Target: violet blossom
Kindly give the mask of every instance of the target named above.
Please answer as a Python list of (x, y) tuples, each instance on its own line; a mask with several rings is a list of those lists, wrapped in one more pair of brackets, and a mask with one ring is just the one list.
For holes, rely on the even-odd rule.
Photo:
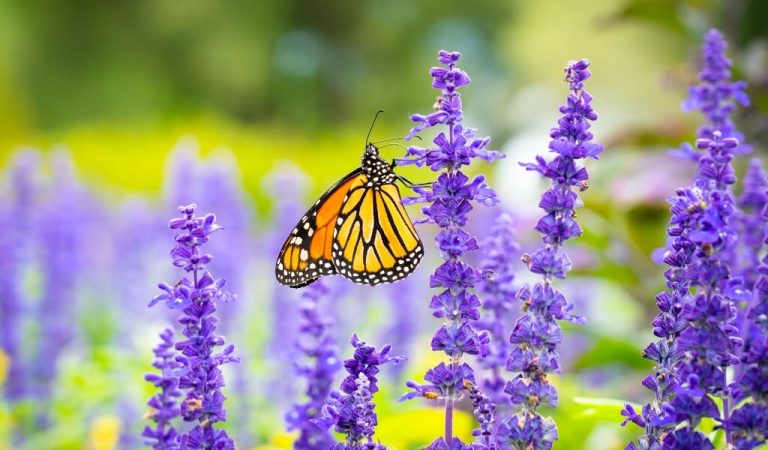
[(759, 159), (751, 160), (743, 180), (743, 191), (737, 200), (738, 211), (737, 216), (737, 223), (739, 240), (736, 264), (739, 276), (743, 279), (745, 290), (751, 292), (759, 276), (760, 257), (764, 236), (764, 229), (765, 219), (761, 216), (768, 202), (768, 178), (763, 170)]
[[(278, 254), (283, 244), (283, 230), (289, 229), (295, 225), (295, 220), (305, 212), (305, 206), (302, 199), (307, 189), (307, 176), (297, 167), (287, 163), (282, 163), (265, 178), (262, 185), (265, 192), (270, 198), (279, 198), (280, 202), (275, 202), (272, 214), (272, 224), (268, 233), (260, 238), (259, 247), (268, 248), (268, 254)], [(270, 298), (269, 313), (270, 332), (265, 351), (266, 355), (275, 368), (291, 366), (295, 358), (295, 346), (285, 346), (285, 336), (292, 334), (299, 319), (299, 309), (298, 290), (274, 283)], [(297, 386), (293, 383), (286, 383), (283, 374), (278, 370), (273, 370), (268, 382), (267, 397), (269, 401), (285, 410), (296, 395)]]
[(374, 441), (375, 427), (378, 423), (373, 396), (378, 390), (377, 377), (381, 366), (388, 363), (396, 364), (405, 359), (404, 357), (390, 355), (391, 348), (388, 344), (379, 351), (359, 339), (357, 335), (353, 335), (350, 342), (354, 349), (354, 357), (344, 361), (344, 367), (348, 374), (341, 384), (340, 391), (335, 391), (330, 394), (330, 399), (324, 409), (324, 416), (315, 422), (326, 428), (332, 427), (338, 433), (346, 435), (345, 441), (329, 448), (335, 450), (386, 450), (385, 446)]
[(523, 315), (517, 319), (510, 337), (513, 347), (510, 352), (506, 369), (517, 374), (506, 384), (505, 391), (519, 411), (501, 420), (497, 432), (503, 448), (522, 449), (551, 449), (558, 436), (557, 428), (553, 418), (539, 415), (538, 408), (543, 405), (555, 407), (558, 400), (557, 391), (546, 375), (561, 372), (557, 346), (563, 341), (563, 333), (558, 321), (585, 323), (584, 319), (569, 312), (574, 308), (552, 284), (555, 278), (564, 278), (571, 267), (570, 259), (560, 249), (567, 240), (580, 236), (582, 231), (575, 218), (575, 208), (582, 206), (577, 192), (587, 189), (588, 172), (578, 160), (590, 157), (596, 159), (604, 148), (593, 141), (590, 123), (598, 118), (591, 105), (592, 96), (584, 89), (584, 82), (591, 76), (588, 59), (568, 63), (565, 71), (570, 90), (566, 104), (560, 107), (561, 117), (556, 128), (551, 129), (549, 149), (557, 155), (549, 162), (539, 155), (534, 163), (520, 164), (527, 169), (536, 171), (551, 181), (551, 187), (543, 194), (539, 206), (545, 213), (534, 228), (542, 234), (544, 246), (532, 253), (522, 257), (531, 272), (542, 276), (543, 280), (531, 287), (525, 286), (518, 291), (517, 298), (522, 304)]
[(485, 331), (478, 332), (471, 323), (479, 318), (480, 301), (473, 291), (482, 277), (480, 272), (462, 259), (465, 253), (478, 249), (478, 241), (464, 230), (474, 202), (493, 207), (498, 201), (494, 192), (485, 182), (485, 177), (481, 175), (471, 179), (460, 170), (476, 158), (492, 161), (501, 157), (500, 153), (486, 149), (490, 142), (489, 137), (477, 137), (475, 130), (462, 125), (463, 113), (461, 96), (457, 90), (471, 82), (469, 76), (457, 66), (461, 53), (440, 50), (438, 60), (441, 66), (431, 68), (432, 87), (441, 91), (433, 112), (427, 115), (413, 114), (410, 120), (416, 124), (409, 134), (409, 139), (425, 129), (444, 124), (447, 130), (438, 133), (433, 140), (434, 146), (429, 148), (408, 147), (406, 158), (397, 161), (400, 165), (409, 164), (428, 167), (439, 175), (429, 189), (415, 188), (417, 197), (406, 199), (406, 203), (428, 203), (422, 210), (426, 217), (421, 221), (437, 224), (441, 229), (435, 239), (444, 261), (430, 277), (430, 287), (440, 289), (440, 293), (433, 296), (430, 306), (435, 317), (444, 321), (431, 340), (431, 350), (444, 352), (449, 362), (442, 362), (425, 374), (426, 385), (406, 383), (413, 390), (402, 399), (420, 396), (445, 402), (445, 435), (431, 444), (429, 448), (461, 448), (464, 444), (453, 436), (453, 415), (455, 402), (465, 390), (465, 381), (475, 382), (472, 368), (461, 359), (466, 355), (486, 354), (489, 337)]
[[(35, 394), (43, 403), (50, 400), (58, 371), (57, 358), (75, 337), (74, 314), (77, 301), (77, 283), (82, 273), (82, 254), (78, 251), (86, 238), (83, 233), (82, 214), (90, 199), (77, 177), (75, 166), (69, 154), (62, 151), (52, 156), (53, 176), (38, 218), (37, 230), (41, 245), (40, 251), (42, 283), (42, 296), (37, 306), (41, 335), (31, 367), (31, 376), (36, 387)], [(42, 426), (48, 426), (47, 408), (41, 408), (38, 420)]]
[(330, 432), (317, 422), (322, 416), (322, 410), (329, 398), (335, 374), (341, 366), (332, 332), (334, 321), (323, 313), (323, 309), (319, 305), (320, 301), (328, 297), (329, 292), (322, 279), (303, 289), (302, 295), (304, 302), (300, 308), (302, 321), (299, 327), (299, 336), (294, 344), (305, 358), (295, 363), (296, 374), (305, 379), (307, 384), (305, 392), (306, 402), (294, 404), (285, 417), (288, 430), (299, 430), (299, 435), (292, 448), (299, 450), (329, 449), (336, 443)]
[[(739, 144), (739, 134), (729, 117), (736, 103), (748, 104), (743, 82), (730, 82), (730, 62), (724, 54), (726, 44), (717, 30), (709, 30), (703, 48), (704, 68), (700, 74), (701, 84), (691, 88), (689, 99), (683, 107), (700, 109), (709, 122), (699, 129), (695, 148), (703, 151), (697, 154), (690, 144), (682, 148), (699, 163), (699, 172), (692, 186), (678, 189), (672, 200), (672, 216), (668, 233), (672, 240), (663, 260), (671, 268), (665, 273), (668, 290), (656, 296), (660, 313), (653, 322), (655, 335), (661, 339), (645, 348), (643, 356), (655, 363), (654, 373), (643, 380), (643, 385), (654, 392), (654, 401), (643, 406), (639, 416), (629, 404), (623, 412), (627, 419), (643, 427), (645, 432), (637, 441), (629, 444), (628, 449), (652, 449), (713, 448), (712, 441), (698, 428), (702, 418), (713, 418), (725, 425), (727, 444), (733, 444), (733, 436), (729, 427), (731, 400), (727, 387), (727, 367), (740, 365), (739, 352), (742, 341), (736, 324), (737, 314), (736, 302), (746, 295), (741, 278), (733, 274), (737, 240), (736, 225), (740, 216), (730, 189), (736, 180), (732, 162), (734, 155), (749, 150)], [(712, 397), (722, 398), (722, 412), (718, 407)]]
[(216, 423), (225, 421), (227, 416), (224, 406), (225, 397), (222, 392), (225, 382), (220, 366), (228, 363), (239, 362), (239, 358), (233, 354), (235, 346), (227, 345), (219, 352), (215, 351), (216, 347), (225, 346), (224, 337), (215, 334), (218, 319), (215, 315), (218, 303), (229, 300), (232, 295), (224, 290), (225, 279), (216, 279), (205, 267), (213, 259), (212, 255), (201, 252), (201, 246), (207, 243), (213, 233), (221, 229), (212, 213), (202, 217), (195, 215), (197, 205), (179, 206), (180, 217), (170, 220), (169, 227), (176, 232), (175, 238), (176, 246), (170, 251), (173, 265), (184, 270), (188, 274), (172, 285), (161, 283), (158, 287), (164, 292), (154, 297), (150, 306), (163, 301), (169, 308), (182, 310), (182, 317), (177, 321), (184, 327), (183, 334), (186, 339), (176, 342), (175, 349), (182, 354), (175, 359), (180, 363), (179, 387), (185, 395), (181, 403), (181, 415), (184, 421), (197, 423), (191, 430), (178, 436), (178, 442), (181, 448), (212, 448), (224, 450), (234, 449), (234, 442), (224, 430), (215, 427)]
[(182, 366), (176, 359), (177, 353), (174, 348), (174, 332), (170, 329), (166, 329), (160, 334), (161, 342), (153, 350), (156, 358), (152, 364), (161, 374), (151, 373), (145, 374), (145, 380), (153, 384), (160, 391), (147, 402), (151, 409), (148, 417), (155, 423), (154, 427), (146, 426), (142, 434), (146, 444), (157, 450), (170, 450), (179, 448), (177, 441), (177, 432), (172, 423), (174, 419), (180, 415), (178, 399), (182, 394), (178, 387), (179, 386), (178, 369)]
[[(731, 435), (734, 448), (740, 450), (753, 449), (765, 444), (768, 438), (768, 255), (764, 256), (758, 269), (759, 277), (752, 287), (752, 298), (741, 326), (744, 343), (740, 358), (741, 365), (736, 373), (735, 382), (729, 386), (728, 391), (734, 402), (743, 402), (738, 408), (734, 409), (724, 426)], [(762, 212), (753, 225), (763, 232), (765, 244), (768, 244), (768, 212), (763, 198), (754, 198), (755, 206), (762, 204)], [(762, 195), (766, 195), (764, 182), (765, 176), (756, 164), (753, 164), (745, 182), (747, 186), (754, 183), (762, 186)], [(760, 192), (753, 192), (756, 197), (760, 197)], [(741, 198), (747, 197), (749, 190)]]
[(27, 150), (19, 153), (12, 158), (5, 178), (9, 183), (2, 188), (8, 196), (0, 207), (0, 254), (4, 255), (0, 261), (0, 266), (3, 276), (0, 280), (0, 349), (9, 360), (8, 375), (3, 387), (5, 398), (12, 402), (22, 399), (27, 392), (28, 372), (28, 363), (24, 359), (22, 348), (23, 321), (26, 315), (25, 306), (30, 303), (22, 286), (22, 269), (29, 261), (31, 254), (29, 230), (33, 228), (35, 208), (38, 204), (39, 182), (36, 178), (36, 172), (39, 168), (40, 156), (36, 151)]
[(503, 211), (497, 216), (491, 229), (491, 236), (480, 245), (486, 256), (481, 265), (481, 269), (490, 272), (490, 276), (480, 285), (483, 295), (481, 317), (477, 323), (478, 329), (487, 330), (491, 337), (488, 347), (488, 354), (479, 360), (479, 364), (489, 372), (488, 376), (483, 378), (481, 385), (485, 392), (496, 405), (501, 413), (508, 403), (504, 388), (506, 382), (504, 372), (511, 347), (508, 337), (510, 323), (513, 323), (517, 289), (515, 282), (514, 262), (519, 256), (519, 247), (515, 239), (514, 225), (511, 215)]

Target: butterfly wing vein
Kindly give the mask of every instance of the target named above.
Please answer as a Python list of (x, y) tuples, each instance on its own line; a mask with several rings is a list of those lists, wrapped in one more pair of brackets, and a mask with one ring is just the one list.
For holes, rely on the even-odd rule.
[(276, 276), (279, 282), (294, 287), (301, 287), (311, 283), (321, 276), (339, 273), (357, 283), (376, 285), (380, 283), (396, 281), (410, 274), (418, 264), (423, 256), (423, 247), (402, 203), (398, 187), (393, 184), (372, 185), (365, 174), (357, 169), (328, 190), (303, 217), (292, 231), (281, 250), (276, 267)]

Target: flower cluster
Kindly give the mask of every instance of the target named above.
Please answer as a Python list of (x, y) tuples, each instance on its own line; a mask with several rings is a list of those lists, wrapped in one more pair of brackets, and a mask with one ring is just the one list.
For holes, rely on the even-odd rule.
[(429, 448), (442, 448), (453, 444), (453, 414), (454, 402), (463, 390), (465, 379), (474, 382), (472, 367), (460, 361), (463, 355), (485, 354), (489, 338), (486, 332), (478, 332), (471, 323), (479, 318), (480, 299), (471, 291), (481, 278), (480, 272), (463, 260), (462, 256), (467, 252), (478, 249), (477, 240), (463, 229), (475, 202), (490, 206), (498, 203), (494, 191), (486, 184), (483, 175), (471, 179), (459, 170), (476, 158), (492, 161), (501, 157), (500, 153), (486, 149), (491, 140), (487, 137), (477, 138), (474, 130), (460, 125), (463, 117), (461, 97), (457, 89), (470, 83), (470, 77), (456, 66), (461, 57), (457, 52), (439, 51), (438, 61), (443, 66), (430, 69), (433, 80), (432, 86), (441, 91), (433, 113), (426, 115), (412, 114), (411, 119), (415, 124), (408, 137), (437, 125), (445, 125), (447, 130), (438, 134), (433, 140), (434, 146), (429, 148), (409, 146), (406, 159), (399, 160), (400, 164), (428, 165), (433, 171), (441, 173), (429, 189), (416, 188), (417, 197), (408, 199), (408, 203), (429, 203), (423, 210), (427, 222), (437, 224), (441, 229), (435, 239), (444, 261), (430, 278), (430, 287), (442, 290), (429, 303), (434, 316), (444, 321), (433, 337), (431, 343), (432, 351), (443, 351), (449, 359), (449, 364), (441, 363), (425, 375), (428, 385), (407, 384), (415, 390), (403, 398), (411, 398), (417, 395), (445, 400), (445, 436), (432, 444)]
[(317, 422), (327, 428), (334, 427), (334, 431), (346, 435), (345, 441), (332, 447), (335, 450), (385, 450), (385, 446), (374, 442), (373, 438), (378, 421), (372, 395), (378, 391), (377, 376), (380, 366), (389, 363), (397, 364), (405, 358), (390, 355), (391, 346), (387, 345), (378, 352), (375, 347), (367, 345), (354, 334), (350, 342), (355, 350), (353, 358), (344, 361), (344, 367), (348, 374), (341, 384), (340, 391), (331, 392), (331, 398), (324, 410), (325, 416)]
[[(768, 439), (768, 378), (768, 255), (763, 258), (759, 267), (760, 276), (752, 287), (753, 295), (747, 312), (741, 324), (744, 346), (741, 356), (741, 363), (736, 380), (729, 388), (730, 396), (737, 402), (745, 401), (740, 407), (734, 410), (725, 426), (727, 431), (731, 433), (735, 448), (742, 449), (756, 448), (766, 443)], [(745, 181), (746, 189), (742, 199), (748, 196), (749, 192), (759, 180), (759, 185), (763, 187), (762, 193), (765, 197), (765, 176), (757, 165), (753, 164)], [(768, 211), (765, 206), (764, 197), (754, 200), (754, 206), (762, 205), (761, 213), (758, 217), (763, 220), (754, 224), (764, 234), (764, 243), (768, 245), (768, 227), (766, 223)], [(753, 193), (757, 196), (758, 192)]]
[(179, 382), (177, 371), (181, 365), (176, 359), (176, 353), (174, 349), (174, 332), (170, 329), (166, 329), (160, 334), (161, 342), (153, 350), (156, 358), (152, 365), (159, 370), (161, 374), (151, 373), (145, 374), (145, 380), (151, 383), (161, 391), (147, 401), (151, 409), (149, 416), (155, 423), (154, 428), (146, 426), (142, 434), (146, 439), (145, 443), (155, 449), (167, 449), (178, 448), (177, 441), (177, 433), (172, 424), (172, 420), (179, 415), (178, 399), (182, 394), (178, 388)]
[(33, 228), (32, 222), (36, 204), (35, 199), (39, 187), (35, 176), (39, 163), (40, 155), (33, 151), (24, 151), (15, 157), (3, 177), (9, 184), (0, 188), (10, 191), (0, 206), (0, 253), (4, 256), (0, 261), (0, 270), (4, 274), (0, 281), (0, 351), (9, 361), (7, 377), (3, 385), (4, 397), (12, 402), (20, 400), (27, 392), (28, 375), (27, 368), (22, 356), (22, 327), (24, 307), (29, 301), (25, 297), (22, 287), (22, 274), (20, 269), (29, 257), (30, 237), (27, 231)]
[[(67, 152), (57, 152), (53, 158), (53, 176), (48, 197), (41, 207), (40, 221), (37, 226), (42, 244), (41, 259), (42, 295), (36, 307), (40, 312), (40, 329), (45, 330), (45, 339), (38, 340), (36, 352), (30, 371), (34, 394), (41, 400), (49, 400), (53, 394), (52, 385), (58, 374), (57, 356), (70, 344), (76, 334), (72, 315), (74, 311), (65, 305), (76, 303), (76, 286), (83, 267), (82, 253), (78, 250), (87, 240), (84, 232), (86, 209), (90, 204), (91, 198), (77, 178), (74, 162)], [(39, 410), (38, 421), (46, 426), (49, 420), (47, 407)]]
[(329, 294), (322, 280), (318, 280), (304, 289), (302, 294), (304, 301), (299, 310), (303, 321), (299, 327), (299, 337), (294, 344), (307, 360), (295, 364), (297, 374), (307, 380), (306, 394), (307, 402), (295, 404), (285, 417), (289, 430), (299, 430), (299, 436), (294, 444), (294, 450), (330, 449), (336, 443), (328, 430), (316, 421), (322, 417), (322, 409), (328, 400), (332, 387), (334, 376), (341, 366), (335, 346), (335, 339), (332, 333), (333, 320), (323, 314), (318, 302)]
[(739, 251), (735, 262), (738, 276), (742, 278), (745, 290), (751, 291), (759, 277), (758, 269), (760, 265), (760, 254), (764, 237), (764, 219), (762, 215), (765, 208), (768, 203), (768, 179), (763, 170), (759, 159), (752, 159), (743, 180), (743, 191), (737, 200), (738, 211), (737, 215), (738, 221)]
[[(656, 363), (654, 375), (644, 378), (643, 385), (655, 393), (655, 401), (643, 408), (645, 434), (638, 442), (638, 447), (631, 443), (629, 448), (653, 448), (654, 443), (663, 442), (664, 448), (678, 448), (679, 442), (708, 442), (699, 448), (711, 446), (706, 436), (696, 429), (702, 417), (720, 417), (719, 410), (709, 395), (724, 397), (723, 416), (727, 421), (726, 367), (740, 363), (736, 353), (741, 344), (732, 293), (739, 291), (740, 281), (731, 277), (728, 263), (722, 258), (735, 244), (735, 234), (729, 222), (733, 209), (733, 199), (723, 187), (733, 183), (730, 151), (738, 146), (736, 138), (723, 138), (716, 131), (713, 139), (699, 139), (696, 146), (709, 152), (700, 158), (701, 171), (695, 187), (679, 189), (673, 201), (671, 225), (667, 233), (673, 237), (672, 246), (663, 259), (671, 267), (666, 273), (668, 290), (656, 297), (661, 312), (653, 322), (655, 335), (663, 339), (645, 348), (644, 357)], [(687, 425), (667, 434), (681, 422)]]
[(480, 426), (473, 431), (473, 436), (480, 438), (480, 442), (476, 443), (471, 447), (475, 450), (497, 450), (499, 447), (495, 435), (495, 429), (494, 429), (496, 417), (495, 415), (496, 405), (489, 397), (482, 392), (470, 380), (464, 379), (464, 388), (467, 392), (467, 394), (472, 403), (474, 415)]
[[(737, 103), (747, 107), (751, 103), (745, 91), (747, 84), (743, 81), (731, 82), (731, 70), (732, 62), (726, 55), (727, 44), (723, 37), (722, 33), (715, 29), (710, 29), (706, 35), (702, 50), (703, 68), (699, 74), (700, 84), (690, 86), (688, 98), (683, 102), (683, 111), (699, 110), (708, 121), (699, 128), (697, 138), (711, 138), (714, 131), (719, 131), (725, 138), (732, 137), (743, 141), (744, 137), (736, 128), (730, 117)], [(735, 153), (750, 151), (747, 147), (742, 145)]]
[[(670, 267), (665, 274), (668, 290), (656, 296), (660, 313), (653, 322), (654, 334), (661, 339), (645, 348), (643, 356), (656, 364), (653, 374), (643, 379), (643, 385), (655, 393), (654, 402), (644, 405), (641, 416), (628, 404), (623, 413), (627, 419), (645, 428), (645, 434), (635, 443), (629, 443), (628, 449), (714, 448), (712, 442), (697, 428), (702, 418), (714, 418), (724, 423), (727, 443), (733, 443), (729, 423), (730, 398), (727, 390), (726, 367), (740, 364), (738, 354), (742, 341), (736, 322), (737, 314), (736, 302), (746, 295), (741, 278), (732, 276), (731, 269), (736, 249), (736, 205), (729, 190), (736, 180), (732, 162), (735, 153), (745, 150), (736, 137), (738, 133), (728, 117), (734, 107), (733, 99), (747, 105), (743, 83), (730, 83), (730, 61), (724, 56), (725, 44), (719, 32), (712, 30), (707, 34), (704, 50), (705, 68), (700, 74), (702, 84), (692, 88), (687, 105), (701, 110), (711, 123), (699, 129), (696, 148), (703, 151), (694, 158), (699, 164), (699, 172), (691, 187), (678, 189), (672, 202), (672, 216), (668, 233), (672, 240), (663, 260)], [(712, 396), (722, 398), (722, 414), (713, 400)], [(686, 152), (694, 152), (693, 147), (689, 145)]]
[(513, 322), (517, 289), (515, 282), (514, 260), (518, 257), (519, 247), (516, 243), (512, 217), (507, 212), (502, 212), (496, 218), (491, 230), (491, 236), (481, 244), (485, 257), (480, 267), (491, 275), (481, 285), (483, 314), (477, 324), (478, 328), (489, 332), (491, 338), (488, 348), (488, 354), (479, 360), (479, 365), (488, 370), (489, 375), (483, 378), (481, 385), (485, 392), (496, 405), (501, 413), (503, 406), (508, 403), (504, 388), (506, 381), (503, 373), (511, 347), (508, 337), (508, 324)]
[(170, 220), (169, 227), (176, 231), (175, 240), (176, 244), (170, 252), (174, 266), (181, 268), (188, 274), (172, 286), (162, 283), (158, 287), (164, 292), (154, 297), (150, 306), (163, 301), (170, 309), (181, 309), (183, 315), (178, 321), (184, 327), (183, 334), (186, 339), (177, 342), (174, 347), (182, 354), (176, 358), (180, 365), (179, 388), (183, 390), (185, 396), (181, 404), (181, 415), (184, 421), (197, 422), (196, 426), (188, 432), (179, 435), (178, 442), (182, 448), (201, 448), (234, 449), (234, 443), (224, 430), (214, 428), (215, 423), (226, 421), (225, 398), (221, 391), (225, 384), (220, 366), (227, 363), (238, 362), (231, 344), (218, 353), (214, 348), (225, 345), (224, 338), (215, 334), (217, 322), (215, 314), (218, 302), (230, 299), (232, 295), (222, 290), (226, 282), (222, 279), (215, 279), (205, 266), (213, 259), (210, 254), (201, 253), (200, 247), (209, 241), (210, 235), (221, 229), (212, 213), (203, 217), (195, 216), (196, 204), (178, 207), (181, 217)]
[(645, 429), (645, 434), (639, 438), (637, 447), (634, 443), (629, 443), (628, 449), (648, 449), (657, 447), (663, 433), (672, 428), (665, 424), (658, 424), (658, 418), (663, 404), (671, 399), (678, 385), (677, 367), (683, 358), (677, 347), (677, 340), (681, 332), (688, 326), (682, 313), (684, 305), (690, 303), (691, 297), (689, 290), (692, 283), (688, 275), (689, 267), (693, 261), (696, 246), (688, 237), (694, 233), (705, 207), (700, 190), (691, 188), (681, 188), (676, 191), (676, 196), (671, 198), (671, 219), (667, 234), (671, 237), (670, 247), (664, 255), (664, 261), (669, 267), (665, 273), (667, 289), (656, 296), (657, 304), (660, 311), (652, 323), (654, 335), (661, 339), (648, 345), (643, 351), (643, 357), (655, 363), (654, 372), (643, 379), (642, 385), (654, 393), (654, 402), (644, 405), (641, 416), (629, 404), (622, 413), (626, 418), (622, 425), (626, 425), (630, 421)]
[(520, 411), (502, 420), (498, 432), (501, 440), (514, 448), (550, 449), (557, 438), (557, 428), (552, 418), (543, 418), (537, 411), (540, 405), (557, 406), (557, 391), (547, 378), (547, 374), (560, 372), (559, 357), (555, 349), (563, 341), (563, 333), (558, 321), (584, 323), (584, 318), (570, 314), (573, 307), (552, 285), (553, 278), (564, 278), (571, 267), (570, 259), (559, 248), (568, 240), (581, 235), (581, 229), (575, 218), (575, 208), (582, 205), (574, 187), (581, 191), (587, 188), (588, 172), (577, 160), (588, 157), (597, 158), (604, 148), (593, 141), (590, 122), (598, 118), (591, 105), (592, 96), (584, 90), (583, 83), (590, 77), (589, 62), (583, 59), (568, 64), (565, 71), (570, 90), (566, 104), (560, 107), (561, 117), (556, 128), (551, 129), (549, 149), (557, 155), (549, 162), (539, 155), (536, 163), (522, 163), (526, 169), (536, 171), (551, 180), (551, 187), (543, 194), (539, 206), (545, 213), (534, 228), (543, 235), (544, 246), (531, 254), (524, 255), (523, 260), (531, 272), (542, 276), (543, 280), (532, 287), (523, 287), (516, 293), (524, 314), (517, 319), (510, 337), (513, 347), (510, 352), (506, 369), (518, 373), (505, 387), (513, 405), (520, 407)]

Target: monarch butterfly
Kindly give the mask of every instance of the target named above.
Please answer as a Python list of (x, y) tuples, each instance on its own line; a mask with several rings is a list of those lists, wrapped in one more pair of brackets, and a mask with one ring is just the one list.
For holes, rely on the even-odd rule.
[(296, 288), (306, 286), (324, 275), (340, 274), (357, 283), (373, 285), (385, 282), (393, 282), (408, 276), (423, 258), (423, 247), (412, 222), (402, 204), (399, 189), (395, 184), (396, 180), (405, 181), (394, 173), (392, 165), (380, 157), (378, 147), (371, 143), (367, 143), (359, 167), (336, 183), (322, 195), (301, 219), (285, 241), (279, 254), (275, 271), (278, 282)]

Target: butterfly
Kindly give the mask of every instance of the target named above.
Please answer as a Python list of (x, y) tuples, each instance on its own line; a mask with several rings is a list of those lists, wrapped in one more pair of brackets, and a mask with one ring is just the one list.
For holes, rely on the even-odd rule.
[(409, 182), (393, 172), (394, 164), (390, 164), (380, 156), (378, 147), (371, 143), (367, 143), (359, 167), (340, 180), (324, 193), (299, 221), (284, 243), (277, 259), (275, 273), (278, 282), (295, 288), (303, 287), (326, 275), (339, 274), (357, 283), (373, 285), (397, 281), (411, 274), (423, 257), (423, 247), (412, 222), (402, 204), (399, 189), (395, 181)]

